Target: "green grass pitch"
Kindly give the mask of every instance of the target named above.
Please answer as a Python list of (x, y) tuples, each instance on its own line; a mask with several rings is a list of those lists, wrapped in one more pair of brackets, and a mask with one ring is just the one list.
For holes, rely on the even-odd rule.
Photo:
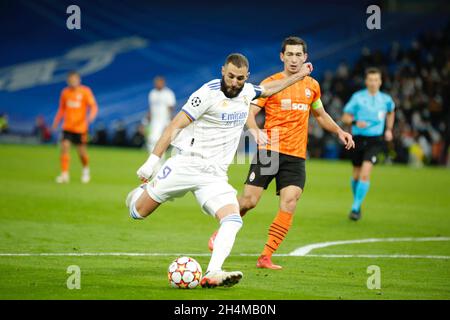
[[(232, 254), (225, 263), (225, 269), (243, 271), (244, 277), (240, 284), (231, 288), (181, 290), (170, 288), (167, 281), (167, 267), (178, 253), (191, 253), (205, 269), (209, 260), (207, 242), (210, 235), (217, 227), (217, 221), (202, 214), (192, 194), (165, 204), (145, 221), (132, 221), (124, 205), (124, 199), (130, 189), (137, 185), (135, 171), (146, 158), (145, 151), (102, 148), (90, 148), (92, 182), (84, 186), (79, 180), (81, 168), (76, 155), (72, 150), (71, 184), (58, 186), (53, 180), (58, 173), (59, 152), (56, 146), (27, 146), (1, 145), (0, 153), (0, 299), (300, 299), (450, 299), (450, 241), (357, 243), (315, 249), (307, 257), (275, 256), (273, 260), (285, 268), (280, 271), (255, 269), (256, 256), (244, 256), (239, 254), (259, 254), (265, 242), (268, 228), (277, 210), (278, 204), (273, 185), (265, 192), (259, 205), (244, 218), (244, 226), (238, 236)], [(450, 170), (441, 168), (413, 169), (401, 166), (377, 166), (374, 172), (370, 190), (363, 207), (363, 219), (355, 223), (346, 219), (351, 202), (349, 163), (307, 160), (307, 187), (299, 202), (293, 226), (277, 253), (286, 254), (304, 245), (329, 241), (375, 238), (434, 237), (450, 237)], [(88, 252), (165, 253), (165, 256), (5, 256), (4, 253), (84, 253)], [(239, 192), (249, 165), (233, 165), (230, 169), (230, 182)], [(367, 285), (367, 268), (372, 265), (380, 266), (381, 289), (368, 290)], [(66, 284), (70, 264), (81, 268), (81, 289), (68, 290)], [(323, 255), (372, 255), (376, 257), (331, 257)], [(388, 255), (405, 255), (417, 257), (394, 258)], [(421, 258), (416, 256), (438, 256), (442, 258)]]

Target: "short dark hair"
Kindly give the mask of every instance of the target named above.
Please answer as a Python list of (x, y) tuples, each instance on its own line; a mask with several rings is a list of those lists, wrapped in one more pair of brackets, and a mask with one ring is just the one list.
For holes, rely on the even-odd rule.
[(230, 63), (231, 63), (237, 67), (239, 68), (246, 67), (248, 70), (249, 66), (249, 63), (247, 58), (243, 55), (239, 53), (233, 53), (229, 55), (228, 55), (225, 61), (225, 66)]
[(371, 74), (379, 74), (381, 78), (382, 76), (382, 72), (379, 68), (375, 67), (370, 67), (365, 70), (365, 77), (366, 77)]
[(68, 78), (74, 75), (80, 76), (79, 72), (78, 72), (75, 70), (70, 70), (67, 74), (67, 78)]
[(306, 53), (307, 53), (307, 46), (306, 42), (302, 39), (298, 37), (294, 36), (289, 36), (283, 40), (281, 48), (281, 52), (284, 53), (287, 45), (301, 45), (303, 48), (303, 52)]

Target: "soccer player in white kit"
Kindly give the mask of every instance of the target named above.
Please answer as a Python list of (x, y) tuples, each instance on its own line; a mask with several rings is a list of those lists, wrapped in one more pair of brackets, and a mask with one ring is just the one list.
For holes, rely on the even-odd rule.
[[(268, 83), (263, 87), (247, 83), (249, 66), (246, 57), (240, 54), (229, 54), (222, 69), (222, 79), (215, 79), (205, 84), (191, 95), (187, 102), (165, 130), (148, 159), (137, 171), (138, 177), (146, 183), (131, 191), (125, 202), (133, 219), (142, 219), (148, 216), (163, 202), (183, 195), (189, 191), (193, 193), (204, 212), (217, 218), (220, 222), (211, 258), (205, 274), (201, 281), (202, 287), (231, 286), (239, 282), (243, 275), (240, 271), (227, 272), (222, 270), (222, 265), (230, 253), (237, 233), (243, 225), (235, 190), (228, 182), (227, 171), (237, 149), (242, 131), (247, 119), (250, 103), (254, 98), (270, 96), (288, 87), (311, 73), (313, 66), (309, 63), (304, 64), (300, 72), (286, 78)], [(160, 159), (171, 143), (177, 153), (159, 166)]]
[(176, 104), (176, 100), (174, 92), (166, 86), (165, 78), (158, 76), (154, 78), (154, 88), (150, 92), (148, 96), (148, 100), (150, 112), (150, 121), (149, 125), (150, 127), (147, 144), (148, 149), (150, 154), (165, 129), (171, 120), (173, 110)]

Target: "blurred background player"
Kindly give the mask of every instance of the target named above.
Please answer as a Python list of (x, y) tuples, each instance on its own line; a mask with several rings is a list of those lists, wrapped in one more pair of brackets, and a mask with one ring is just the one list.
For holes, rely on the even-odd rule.
[(161, 76), (154, 77), (154, 88), (150, 92), (148, 97), (150, 117), (149, 125), (150, 127), (148, 131), (149, 135), (147, 144), (149, 153), (153, 150), (154, 146), (161, 136), (164, 130), (170, 122), (172, 117), (173, 111), (176, 104), (176, 98), (174, 92), (166, 86), (165, 78)]
[[(251, 100), (260, 97), (268, 97), (302, 79), (312, 71), (312, 64), (306, 64), (294, 75), (269, 83), (263, 87), (257, 86), (247, 83), (249, 66), (247, 58), (240, 54), (230, 54), (222, 67), (222, 79), (215, 79), (205, 84), (198, 90), (192, 94), (187, 102), (165, 130), (148, 159), (136, 172), (143, 182), (149, 180), (157, 174), (153, 180), (131, 191), (127, 198), (126, 203), (131, 215), (135, 220), (147, 217), (163, 203), (174, 198), (180, 197), (190, 191), (194, 194), (203, 211), (218, 219), (220, 223), (207, 271), (201, 281), (202, 287), (228, 286), (236, 284), (243, 276), (240, 271), (228, 272), (222, 270), (222, 266), (232, 249), (236, 236), (242, 225), (236, 191), (228, 182), (227, 170), (236, 152), (242, 131), (247, 119)], [(158, 163), (171, 143), (178, 153), (167, 160), (158, 171)]]
[(98, 110), (97, 104), (93, 94), (90, 88), (81, 84), (81, 76), (75, 71), (70, 71), (67, 77), (67, 87), (63, 89), (60, 97), (59, 108), (53, 122), (53, 130), (57, 129), (60, 122), (63, 118), (62, 130), (63, 129), (61, 145), (61, 155), (60, 159), (61, 167), (61, 174), (56, 178), (56, 182), (61, 183), (69, 183), (69, 177), (70, 151), (71, 142), (75, 144), (83, 167), (81, 181), (86, 184), (90, 181), (89, 160), (87, 150), (88, 125), (93, 122), (97, 114)]
[(344, 108), (344, 113), (342, 119), (345, 124), (352, 125), (352, 134), (354, 135), (356, 147), (351, 152), (351, 159), (353, 167), (353, 172), (351, 182), (351, 187), (353, 195), (353, 203), (349, 217), (352, 221), (361, 219), (361, 205), (369, 189), (370, 183), (370, 177), (373, 166), (377, 161), (377, 155), (384, 149), (383, 140), (392, 141), (393, 137), (392, 131), (395, 119), (395, 115), (394, 111), (395, 105), (393, 100), (390, 95), (380, 92), (380, 88), (382, 83), (382, 75), (380, 70), (376, 68), (367, 68), (365, 76), (365, 81), (366, 89), (355, 92)]
[(4, 134), (8, 133), (9, 129), (8, 120), (8, 115), (5, 113), (4, 113), (0, 115), (0, 134)]
[[(281, 269), (281, 266), (273, 264), (271, 260), (272, 255), (283, 241), (292, 224), (297, 202), (302, 194), (306, 178), (305, 163), (307, 149), (308, 127), (309, 114), (310, 110), (321, 127), (336, 135), (347, 149), (355, 146), (350, 134), (342, 130), (333, 120), (324, 109), (320, 98), (321, 94), (318, 82), (308, 75), (302, 80), (283, 90), (269, 97), (257, 99), (257, 105), (252, 104), (247, 122), (247, 126), (255, 136), (259, 146), (256, 158), (250, 167), (243, 194), (239, 199), (240, 211), (241, 216), (256, 206), (263, 192), (275, 177), (276, 181), (276, 192), (280, 197), (280, 203), (278, 212), (269, 229), (268, 239), (262, 252), (257, 261), (257, 268)], [(297, 37), (288, 37), (283, 41), (280, 54), (280, 58), (284, 65), (284, 70), (265, 79), (260, 85), (264, 86), (276, 80), (284, 79), (299, 72), (307, 59), (307, 46), (304, 40)], [(258, 128), (255, 117), (264, 107), (266, 116), (264, 127), (268, 134)], [(215, 234), (212, 235), (209, 246), (213, 245)], [(275, 161), (280, 161), (274, 166)]]
[(38, 138), (41, 143), (45, 143), (50, 142), (52, 137), (51, 135), (51, 131), (50, 127), (46, 124), (44, 116), (40, 115), (36, 117), (34, 130), (33, 131), (33, 135), (34, 135)]

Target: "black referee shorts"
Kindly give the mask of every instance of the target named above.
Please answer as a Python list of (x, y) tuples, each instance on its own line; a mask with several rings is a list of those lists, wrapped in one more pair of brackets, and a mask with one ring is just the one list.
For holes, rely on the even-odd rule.
[(362, 165), (363, 161), (369, 161), (376, 165), (378, 158), (379, 154), (383, 152), (384, 147), (384, 143), (383, 136), (354, 136), (355, 148), (350, 150), (350, 158), (353, 165), (358, 167)]
[(300, 187), (303, 191), (306, 178), (305, 159), (264, 149), (260, 150), (257, 153), (251, 164), (245, 184), (262, 187), (266, 189), (274, 178), (276, 179), (276, 192), (278, 196), (282, 188), (293, 185)]

